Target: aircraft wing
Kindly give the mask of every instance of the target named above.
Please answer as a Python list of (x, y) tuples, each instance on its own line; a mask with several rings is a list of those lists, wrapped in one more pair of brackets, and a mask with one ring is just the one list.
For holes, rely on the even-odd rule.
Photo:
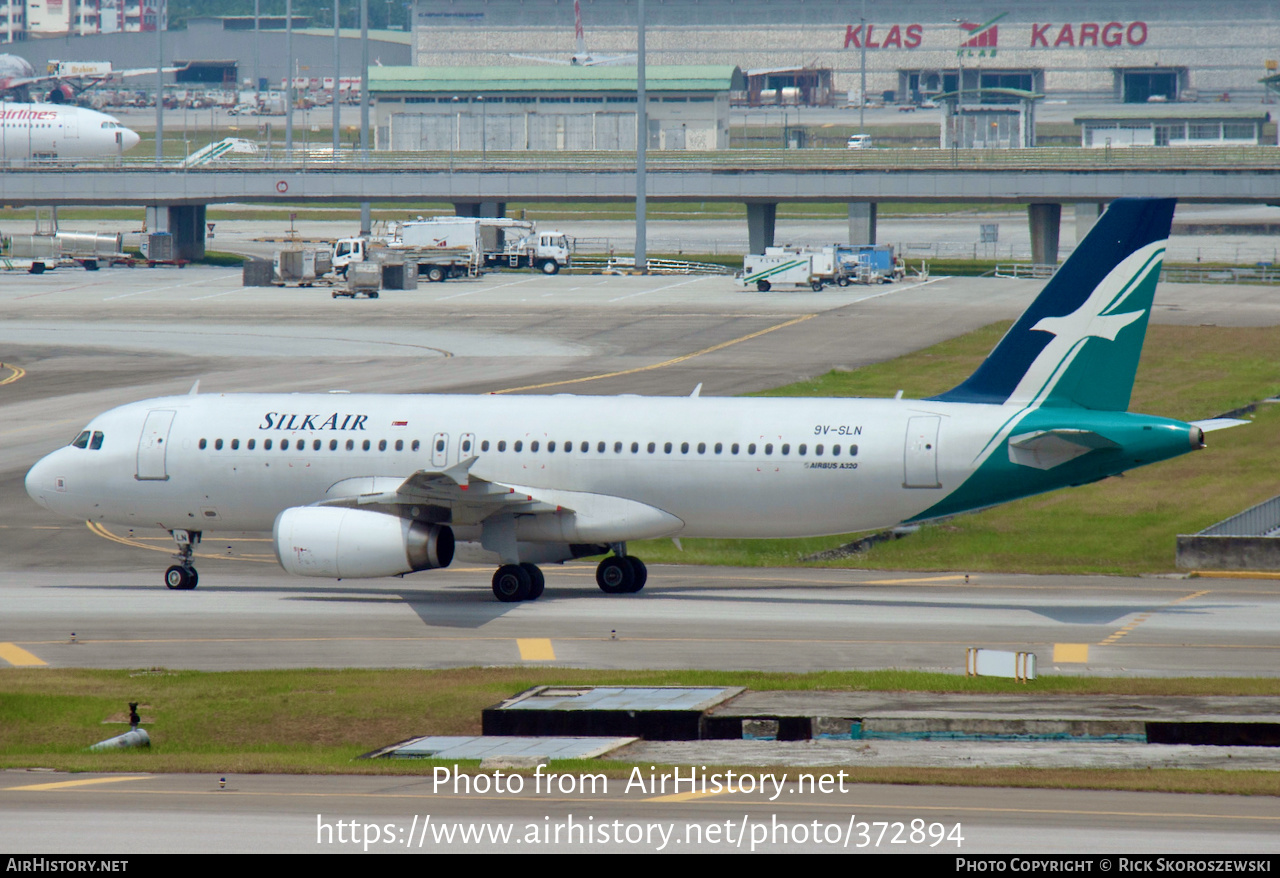
[(538, 56), (532, 56), (517, 54), (509, 54), (510, 57), (522, 60), (529, 60), (541, 63), (545, 63), (563, 65), (571, 65), (572, 61), (565, 59), (556, 59)]
[(522, 520), (520, 540), (599, 544), (672, 535), (684, 528), (684, 521), (662, 510), (635, 500), (605, 494), (508, 485), (476, 477), (468, 472), (477, 459), (473, 456), (449, 468), (435, 471), (421, 470), (405, 479), (393, 477), (370, 477), (342, 480), (329, 488), (329, 498), (316, 504), (366, 509), (390, 515), (459, 526), (495, 526), (493, 540), (516, 539), (512, 526), (517, 516)]
[[(6, 90), (41, 84), (71, 84), (80, 92), (117, 77), (131, 77), (156, 74), (156, 66), (148, 68), (138, 68), (97, 73), (48, 74), (36, 76), (8, 78), (3, 85)], [(170, 67), (162, 68), (163, 73), (173, 73), (188, 69), (185, 65), (181, 67)]]
[(400, 507), (432, 506), (450, 510), (450, 522), (460, 525), (478, 524), (496, 513), (508, 511), (526, 514), (568, 512), (574, 511), (559, 504), (544, 501), (515, 487), (493, 482), (470, 475), (469, 470), (478, 458), (473, 456), (449, 468), (436, 471), (420, 470), (404, 480), (384, 477), (366, 477), (344, 480), (329, 488), (330, 499), (323, 500), (320, 505), (363, 507), (382, 507), (381, 511), (400, 515)]

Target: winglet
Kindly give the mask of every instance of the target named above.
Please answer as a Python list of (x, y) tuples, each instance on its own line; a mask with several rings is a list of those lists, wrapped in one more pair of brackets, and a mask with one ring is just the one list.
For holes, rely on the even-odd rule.
[(188, 395), (193, 396), (198, 395), (198, 391), (200, 382), (198, 378), (189, 391)]
[(701, 390), (703, 386), (703, 382), (699, 382), (690, 395), (691, 398), (696, 398), (700, 397)]

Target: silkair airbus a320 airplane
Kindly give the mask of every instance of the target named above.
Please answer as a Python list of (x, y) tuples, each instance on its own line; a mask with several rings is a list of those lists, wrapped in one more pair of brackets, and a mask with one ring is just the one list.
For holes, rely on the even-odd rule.
[(455, 555), (499, 563), (491, 587), (501, 601), (536, 599), (544, 589), (539, 565), (613, 552), (597, 566), (597, 584), (607, 593), (637, 592), (646, 583), (645, 565), (626, 551), (627, 540), (667, 537), (771, 538), (838, 534), (936, 518), (1099, 479), (1203, 447), (1203, 432), (1223, 422), (1188, 423), (1126, 411), (1174, 210), (1173, 200), (1117, 200), (975, 373), (957, 388), (930, 399), (797, 399), (315, 394), (202, 394), (152, 399), (116, 408), (93, 419), (71, 444), (39, 460), (25, 479), (29, 495), (48, 509), (76, 519), (170, 530), (179, 546), (178, 562), (165, 573), (169, 589), (194, 589), (193, 548), (205, 530), (271, 531), (280, 564), (291, 574), (342, 579), (392, 576), (449, 565)]

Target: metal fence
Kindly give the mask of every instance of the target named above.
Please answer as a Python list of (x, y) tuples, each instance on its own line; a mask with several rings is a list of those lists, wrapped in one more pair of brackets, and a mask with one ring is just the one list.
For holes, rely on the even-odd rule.
[[(741, 170), (966, 170), (1051, 171), (1124, 170), (1275, 170), (1280, 163), (1280, 148), (1273, 146), (1243, 147), (1158, 147), (1115, 149), (1089, 149), (1077, 147), (1041, 147), (1022, 149), (795, 149), (669, 150), (648, 152), (649, 168), (674, 171)], [(259, 143), (259, 154), (230, 154), (191, 173), (204, 173), (224, 167), (317, 170), (357, 167), (438, 171), (478, 171), (493, 170), (538, 172), (550, 170), (623, 171), (634, 170), (635, 152), (623, 150), (571, 151), (368, 151), (341, 149), (335, 154), (330, 147), (295, 145), (291, 155), (278, 143)], [(155, 158), (138, 155), (76, 160), (5, 159), (0, 167), (26, 169), (81, 167), (156, 167)], [(185, 157), (173, 156), (159, 166), (178, 170)]]
[[(649, 274), (710, 275), (732, 275), (733, 269), (718, 264), (662, 259), (647, 259), (647, 270)], [(582, 257), (574, 256), (569, 270), (577, 272), (615, 274), (632, 273), (637, 269), (634, 257)]]
[(1200, 532), (1200, 536), (1280, 536), (1280, 496), (1277, 496), (1214, 525)]
[(1270, 264), (1253, 268), (1212, 268), (1166, 267), (1162, 272), (1160, 280), (1173, 283), (1228, 283), (1273, 284), (1280, 283), (1280, 270)]

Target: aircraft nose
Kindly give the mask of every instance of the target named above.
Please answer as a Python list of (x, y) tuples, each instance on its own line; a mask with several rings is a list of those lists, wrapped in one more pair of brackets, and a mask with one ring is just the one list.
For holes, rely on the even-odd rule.
[(25, 487), (28, 494), (34, 501), (45, 508), (49, 508), (48, 495), (53, 489), (51, 472), (52, 468), (49, 457), (47, 456), (36, 463), (28, 472), (25, 479)]
[(130, 150), (140, 142), (140, 137), (137, 133), (130, 129), (125, 129), (122, 135), (122, 144), (124, 152)]

